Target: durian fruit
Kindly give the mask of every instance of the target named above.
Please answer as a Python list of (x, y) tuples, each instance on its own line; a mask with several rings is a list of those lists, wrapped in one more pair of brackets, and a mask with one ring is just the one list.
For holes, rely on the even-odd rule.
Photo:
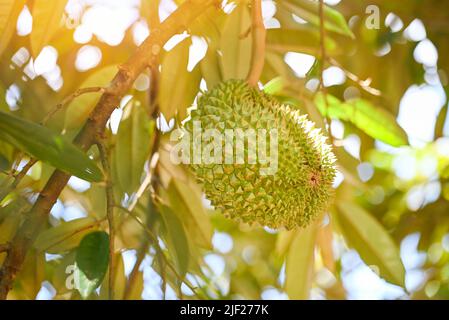
[[(225, 158), (230, 152), (222, 138), (222, 163), (205, 163), (201, 161), (191, 162), (189, 166), (204, 190), (207, 197), (215, 208), (220, 209), (229, 218), (253, 225), (267, 226), (274, 229), (281, 228), (289, 229), (308, 226), (311, 221), (327, 209), (333, 193), (332, 185), (336, 172), (334, 165), (335, 159), (330, 146), (326, 143), (326, 139), (307, 117), (254, 88), (250, 87), (246, 82), (239, 80), (230, 80), (220, 84), (199, 98), (196, 109), (191, 110), (190, 118), (185, 124), (185, 129), (190, 136), (194, 135), (194, 126), (200, 124), (203, 133), (208, 129), (215, 129), (224, 135), (228, 129), (256, 130), (265, 129), (269, 131), (274, 129), (277, 134), (277, 171), (273, 174), (262, 174), (261, 169), (266, 168), (268, 164), (262, 164), (258, 161), (250, 163), (247, 157), (250, 144), (249, 140), (245, 140), (245, 163), (235, 161), (237, 152), (235, 147), (230, 156), (234, 156), (233, 163), (225, 162)], [(267, 146), (276, 139), (267, 134)], [(195, 138), (192, 139), (191, 153), (195, 152)]]

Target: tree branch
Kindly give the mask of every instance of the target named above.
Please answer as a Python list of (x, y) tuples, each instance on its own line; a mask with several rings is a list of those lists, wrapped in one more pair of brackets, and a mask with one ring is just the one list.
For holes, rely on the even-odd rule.
[(252, 33), (253, 43), (252, 54), (251, 67), (247, 78), (247, 82), (252, 86), (256, 88), (263, 70), (265, 61), (266, 37), (266, 30), (263, 22), (262, 9), (262, 0), (252, 0)]
[[(152, 30), (150, 35), (125, 64), (123, 64), (109, 86), (105, 91), (83, 128), (73, 142), (85, 152), (94, 144), (97, 136), (101, 135), (111, 114), (119, 104), (121, 100), (132, 86), (135, 80), (146, 68), (152, 64), (152, 58), (159, 55), (164, 44), (174, 35), (185, 29), (196, 17), (205, 12), (205, 8), (213, 4), (217, 0), (190, 0), (185, 2), (161, 24), (159, 29)], [(34, 205), (28, 214), (26, 219), (16, 234), (1, 270), (0, 289), (0, 299), (6, 299), (16, 276), (21, 268), (27, 253), (47, 221), (48, 214), (71, 177), (66, 173), (56, 170), (53, 174), (40, 194)]]

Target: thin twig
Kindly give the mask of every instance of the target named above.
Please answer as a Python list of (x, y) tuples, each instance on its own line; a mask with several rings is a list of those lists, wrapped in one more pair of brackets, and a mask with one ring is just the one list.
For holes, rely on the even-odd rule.
[[(73, 142), (85, 152), (93, 145), (98, 134), (103, 132), (112, 113), (134, 83), (137, 77), (150, 65), (153, 58), (161, 53), (163, 45), (174, 35), (185, 29), (199, 16), (205, 12), (208, 7), (214, 5), (218, 0), (187, 0), (180, 5), (177, 10), (162, 22), (157, 32), (152, 32), (126, 63), (122, 65), (109, 86), (104, 92), (98, 103), (90, 115), (83, 128)], [(17, 274), (21, 269), (27, 254), (46, 223), (50, 211), (70, 179), (70, 175), (57, 169), (50, 178), (29, 212), (25, 220), (13, 238), (11, 247), (0, 271), (2, 275), (0, 279), (0, 300), (5, 300), (12, 286)]]
[(111, 177), (111, 171), (109, 162), (108, 151), (103, 142), (99, 139), (97, 144), (99, 151), (103, 169), (105, 171), (106, 181), (106, 210), (109, 228), (109, 268), (109, 300), (114, 300), (115, 277), (114, 273), (115, 267), (115, 234), (114, 213), (114, 209), (115, 205), (113, 185)]
[(41, 125), (45, 125), (56, 113), (65, 107), (78, 97), (84, 94), (91, 93), (103, 93), (105, 92), (105, 88), (101, 87), (90, 87), (88, 88), (84, 88), (78, 89), (72, 94), (66, 97), (51, 110), (48, 113), (41, 122)]
[(266, 30), (263, 22), (262, 9), (262, 0), (252, 0), (252, 29), (251, 27), (253, 42), (251, 66), (247, 79), (247, 82), (252, 86), (256, 88), (263, 70), (265, 61), (266, 37)]
[(371, 87), (371, 79), (362, 80), (356, 75), (345, 68), (336, 60), (331, 57), (328, 57), (328, 61), (333, 65), (341, 69), (346, 75), (349, 79), (356, 83), (365, 91), (375, 96), (381, 96), (382, 92), (379, 90)]
[(0, 193), (0, 202), (4, 200), (5, 197), (14, 190), (15, 190), (22, 180), (26, 175), (30, 169), (34, 166), (34, 165), (38, 161), (34, 159), (30, 159), (26, 165), (14, 176), (14, 181), (7, 187), (3, 189)]

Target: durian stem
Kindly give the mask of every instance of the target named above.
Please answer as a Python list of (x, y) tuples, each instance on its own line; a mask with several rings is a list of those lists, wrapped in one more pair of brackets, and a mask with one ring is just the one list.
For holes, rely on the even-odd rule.
[(266, 37), (266, 30), (263, 22), (262, 9), (262, 0), (252, 0), (252, 29), (251, 27), (253, 41), (252, 54), (251, 67), (247, 78), (247, 82), (253, 87), (257, 87), (257, 85), (263, 70), (265, 61)]
[[(199, 16), (206, 11), (208, 7), (218, 3), (217, 0), (187, 0), (180, 5), (178, 9), (169, 16), (157, 29), (151, 30), (151, 34), (129, 59), (126, 63), (120, 66), (118, 72), (109, 86), (104, 92), (97, 105), (74, 142), (77, 146), (86, 152), (94, 144), (97, 136), (103, 132), (112, 113), (120, 103), (121, 99), (126, 95), (138, 76), (148, 67), (154, 63), (154, 57), (159, 55), (164, 44), (174, 35), (184, 30)], [(50, 211), (71, 177), (66, 173), (56, 170), (48, 181), (11, 242), (8, 254), (0, 270), (0, 300), (5, 300), (12, 285), (25, 260), (27, 253), (46, 224)]]

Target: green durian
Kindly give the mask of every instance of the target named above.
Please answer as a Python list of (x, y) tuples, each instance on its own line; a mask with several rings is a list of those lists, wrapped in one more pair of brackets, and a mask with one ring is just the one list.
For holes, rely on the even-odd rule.
[[(280, 103), (272, 97), (249, 86), (246, 82), (239, 80), (230, 80), (217, 85), (214, 89), (205, 93), (198, 99), (196, 108), (192, 108), (189, 119), (184, 123), (184, 128), (190, 135), (194, 135), (194, 125), (200, 124), (202, 130), (213, 129), (224, 135), (228, 129), (253, 129), (258, 132), (262, 129), (273, 130), (277, 133), (277, 170), (271, 174), (262, 174), (261, 169), (267, 168), (268, 164), (248, 161), (250, 143), (247, 139), (244, 146), (245, 163), (235, 161), (231, 163), (225, 161), (208, 164), (201, 161), (191, 162), (189, 167), (203, 188), (207, 197), (215, 208), (219, 209), (229, 218), (253, 225), (267, 226), (274, 229), (281, 228), (292, 229), (296, 227), (305, 227), (328, 208), (333, 194), (332, 184), (336, 173), (334, 164), (335, 158), (330, 147), (326, 142), (326, 138), (305, 115), (301, 115), (298, 111)], [(222, 160), (227, 156), (235, 158), (238, 151), (226, 149), (224, 139), (218, 142), (221, 146)], [(270, 136), (268, 144), (276, 139)], [(190, 150), (194, 152), (194, 145)]]

